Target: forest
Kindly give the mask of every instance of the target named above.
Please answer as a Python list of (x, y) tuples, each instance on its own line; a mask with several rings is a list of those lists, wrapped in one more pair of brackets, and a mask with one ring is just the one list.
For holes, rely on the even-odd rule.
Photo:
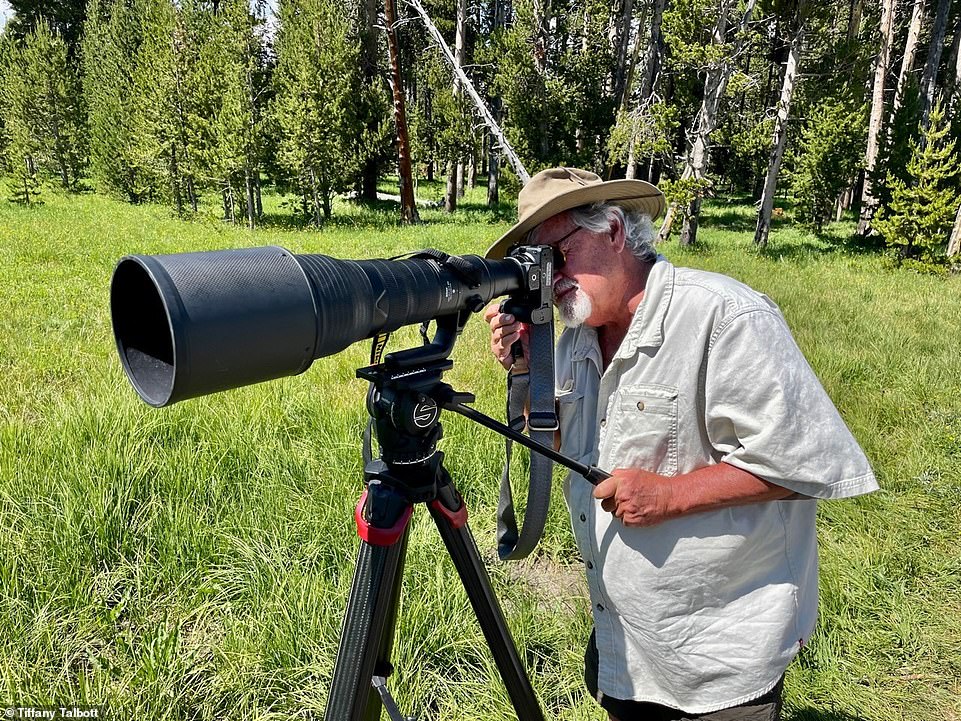
[(525, 175), (555, 164), (587, 167), (609, 177), (641, 177), (659, 184), (671, 202), (660, 239), (676, 231), (682, 244), (694, 244), (704, 197), (749, 195), (758, 208), (754, 243), (765, 246), (779, 195), (790, 199), (797, 220), (816, 229), (850, 211), (858, 218), (858, 234), (888, 248), (898, 262), (942, 266), (960, 251), (961, 215), (956, 147), (961, 125), (961, 3), (950, 0), (835, 0), (827, 3), (802, 0), (502, 0), (406, 2), (360, 0), (62, 0), (11, 0), (14, 13), (0, 41), (0, 153), (13, 200), (31, 205), (42, 197), (44, 184), (109, 193), (133, 203), (161, 202), (183, 215), (216, 202), (226, 221), (257, 226), (265, 184), (291, 196), (291, 209), (320, 226), (330, 214), (334, 194), (374, 200), (381, 176), (398, 177), (402, 218), (417, 221), (413, 186), (421, 179), (446, 178), (444, 208), (453, 213), (465, 188), (486, 181), (490, 204), (515, 194)]

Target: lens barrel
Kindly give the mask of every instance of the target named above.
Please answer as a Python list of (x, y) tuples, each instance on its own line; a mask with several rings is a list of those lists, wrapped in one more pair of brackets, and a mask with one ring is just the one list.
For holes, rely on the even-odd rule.
[(525, 281), (524, 265), (513, 259), (489, 260), (476, 256), (460, 256), (455, 264), (424, 258), (356, 261), (335, 259), (324, 255), (294, 255), (282, 247), (269, 247), (153, 256), (133, 255), (120, 259), (111, 282), (111, 309), (114, 333), (124, 370), (140, 396), (152, 406), (161, 407), (189, 398), (304, 372), (315, 359), (337, 353), (355, 342), (383, 332), (481, 306), (491, 299), (520, 289)]

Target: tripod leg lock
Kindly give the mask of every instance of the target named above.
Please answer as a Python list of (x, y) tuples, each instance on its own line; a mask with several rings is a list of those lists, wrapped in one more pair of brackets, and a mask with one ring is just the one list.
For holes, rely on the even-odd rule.
[(441, 500), (435, 500), (430, 503), (430, 507), (446, 518), (451, 527), (455, 529), (459, 529), (465, 526), (468, 520), (468, 513), (466, 504), (461, 502), (459, 509), (455, 511), (451, 511)]
[[(409, 504), (402, 508), (393, 525), (381, 527), (373, 524), (369, 518), (378, 518), (378, 514), (371, 512), (368, 508), (368, 497), (372, 489), (368, 487), (363, 493), (355, 509), (355, 520), (360, 538), (369, 544), (377, 546), (392, 546), (400, 540), (404, 533), (413, 511), (413, 506)], [(378, 500), (376, 496), (370, 499), (374, 504)]]

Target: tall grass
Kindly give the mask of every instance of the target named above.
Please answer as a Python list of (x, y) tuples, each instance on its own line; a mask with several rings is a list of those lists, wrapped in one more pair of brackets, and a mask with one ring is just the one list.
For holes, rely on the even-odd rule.
[[(353, 376), (368, 352), (362, 345), (316, 363), (305, 375), (207, 397), (158, 411), (144, 406), (128, 387), (113, 349), (108, 312), (108, 280), (120, 255), (279, 244), (297, 252), (321, 252), (343, 257), (384, 257), (424, 247), (479, 253), (506, 228), (502, 213), (488, 213), (474, 197), (454, 219), (423, 208), (424, 226), (399, 227), (393, 209), (338, 204), (334, 222), (322, 231), (297, 228), (270, 197), (267, 227), (253, 232), (225, 226), (212, 218), (181, 222), (159, 207), (134, 207), (96, 196), (50, 197), (40, 209), (0, 205), (0, 701), (23, 705), (66, 701), (108, 704), (122, 718), (289, 718), (322, 715), (356, 551), (351, 511), (361, 488), (360, 442), (365, 385)], [(883, 491), (859, 500), (821, 504), (822, 610), (818, 633), (787, 674), (787, 717), (793, 719), (949, 719), (961, 717), (961, 554), (957, 551), (961, 514), (961, 282), (894, 271), (845, 243), (843, 225), (818, 238), (785, 226), (775, 231), (769, 252), (758, 255), (750, 246), (748, 209), (718, 205), (708, 211), (698, 251), (664, 248), (674, 262), (732, 274), (766, 293), (781, 305), (805, 353), (875, 465)], [(395, 656), (398, 673), (388, 682), (406, 713), (437, 719), (511, 719), (511, 708), (454, 571), (426, 513), (417, 513), (413, 528)], [(493, 581), (550, 719), (603, 719), (581, 688), (581, 657), (591, 619), (563, 504), (557, 497), (537, 562), (491, 566)], [(447, 464), (472, 509), (472, 529), (490, 559), (502, 441), (458, 417), (444, 417)], [(487, 354), (486, 329), (472, 320), (457, 348), (450, 383), (478, 394), (478, 409), (500, 415), (504, 379)], [(414, 332), (403, 331), (391, 347), (417, 343)]]

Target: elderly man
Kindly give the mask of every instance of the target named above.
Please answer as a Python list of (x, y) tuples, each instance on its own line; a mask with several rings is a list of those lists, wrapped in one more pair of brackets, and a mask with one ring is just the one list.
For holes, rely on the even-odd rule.
[[(514, 244), (550, 244), (555, 252), (554, 298), (561, 321), (567, 326), (557, 342), (556, 387), (562, 453), (611, 471), (613, 476), (595, 487), (574, 473), (564, 483), (574, 534), (586, 568), (595, 626), (584, 658), (587, 687), (613, 719), (778, 719), (784, 670), (813, 632), (817, 608), (816, 499), (843, 498), (878, 488), (868, 462), (801, 353), (775, 303), (730, 277), (674, 266), (654, 251), (651, 220), (663, 211), (663, 196), (653, 185), (635, 180), (602, 181), (597, 175), (570, 167), (539, 172), (519, 193), (519, 222), (490, 248), (487, 257), (500, 258)], [(511, 344), (525, 338), (526, 328), (491, 305), (485, 315), (492, 329), (492, 351), (506, 368), (512, 368)]]

